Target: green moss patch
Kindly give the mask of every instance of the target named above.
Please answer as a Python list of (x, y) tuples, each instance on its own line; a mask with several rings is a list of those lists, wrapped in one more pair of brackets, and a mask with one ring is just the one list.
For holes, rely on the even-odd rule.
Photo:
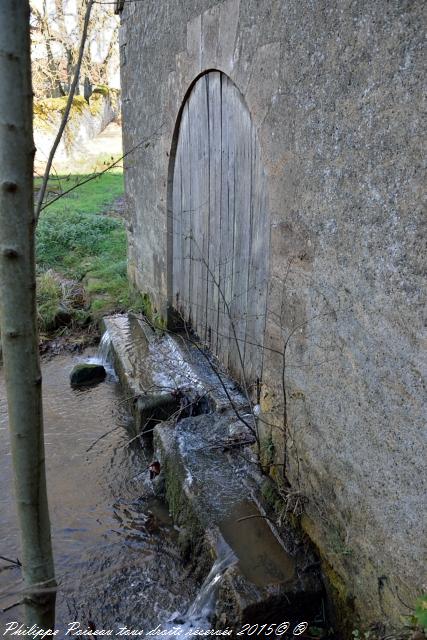
[[(64, 97), (52, 98), (48, 98), (35, 102), (33, 106), (34, 128), (38, 129), (42, 129), (54, 124), (56, 121), (56, 116), (62, 116), (66, 108), (68, 96), (62, 96)], [(87, 107), (87, 103), (83, 96), (75, 96), (73, 99), (70, 111), (70, 120), (77, 116), (81, 115)]]

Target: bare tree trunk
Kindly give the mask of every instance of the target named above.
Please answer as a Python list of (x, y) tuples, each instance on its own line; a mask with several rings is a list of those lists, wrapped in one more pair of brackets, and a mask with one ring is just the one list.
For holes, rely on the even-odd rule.
[(46, 628), (53, 627), (54, 571), (46, 490), (40, 367), (36, 321), (34, 238), (35, 230), (33, 195), (33, 171), (34, 147), (32, 125), (32, 99), (29, 22), (30, 10), (28, 0), (2, 0), (0, 10), (0, 324), (3, 347), (3, 359), (8, 400), (9, 422), (17, 507), (21, 536), (23, 576), (26, 584), (25, 608), (26, 622)]

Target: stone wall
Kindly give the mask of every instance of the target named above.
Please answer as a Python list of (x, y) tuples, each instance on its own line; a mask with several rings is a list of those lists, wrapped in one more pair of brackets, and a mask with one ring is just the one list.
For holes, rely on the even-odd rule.
[[(118, 91), (100, 87), (99, 89), (95, 89), (88, 102), (81, 96), (76, 96), (73, 101), (68, 123), (55, 155), (56, 162), (63, 162), (80, 155), (82, 146), (88, 141), (95, 137), (111, 122), (119, 115), (119, 96)], [(60, 125), (67, 100), (67, 96), (60, 98), (49, 98), (34, 103), (34, 140), (37, 151), (35, 161), (36, 165), (45, 163)]]
[(125, 152), (137, 147), (127, 158), (126, 193), (129, 209), (129, 273), (138, 288), (149, 295), (154, 313), (166, 317), (172, 269), (171, 232), (173, 169), (182, 106), (194, 81), (204, 72), (215, 69), (227, 75), (241, 93), (257, 131), (267, 183), (270, 254), (263, 368), (257, 373), (262, 382), (264, 462), (279, 483), (284, 465), (293, 489), (307, 498), (302, 524), (319, 549), (332, 592), (345, 608), (366, 623), (382, 620), (399, 625), (405, 602), (411, 605), (422, 590), (423, 503), (426, 490), (422, 403), (425, 366), (422, 350), (422, 278), (425, 271), (421, 199), (422, 0), (369, 2), (288, 0), (163, 0), (124, 4), (120, 39)]

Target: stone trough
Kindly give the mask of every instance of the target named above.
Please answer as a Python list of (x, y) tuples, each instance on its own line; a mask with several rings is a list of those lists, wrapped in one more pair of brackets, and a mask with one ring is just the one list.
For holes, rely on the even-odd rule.
[(287, 530), (285, 538), (279, 535), (267, 504), (262, 499), (262, 484), (266, 481), (257, 469), (253, 430), (255, 421), (248, 402), (235, 385), (204, 352), (183, 336), (157, 335), (141, 317), (115, 316), (105, 319), (105, 327), (110, 337), (113, 360), (134, 412), (137, 431), (146, 436), (146, 446), (153, 446), (154, 459), (160, 461), (160, 473), (153, 482), (157, 492), (165, 497), (175, 524), (179, 529), (180, 545), (184, 559), (203, 585), (199, 598), (185, 619), (203, 617), (214, 621), (218, 628), (239, 628), (244, 624), (277, 624), (289, 622), (290, 628), (305, 620), (312, 626), (323, 626), (325, 622), (323, 587), (315, 559), (297, 535)]

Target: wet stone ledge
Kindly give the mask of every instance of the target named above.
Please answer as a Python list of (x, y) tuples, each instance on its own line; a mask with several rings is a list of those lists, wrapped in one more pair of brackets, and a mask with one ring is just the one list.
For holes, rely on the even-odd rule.
[(160, 473), (153, 482), (157, 494), (165, 499), (179, 532), (180, 549), (193, 575), (202, 585), (199, 598), (186, 617), (208, 620), (219, 628), (237, 628), (246, 623), (257, 624), (307, 621), (314, 627), (325, 622), (325, 596), (316, 561), (309, 550), (288, 531), (285, 541), (280, 537), (261, 497), (262, 476), (256, 472), (252, 444), (255, 439), (230, 406), (230, 397), (239, 416), (248, 415), (250, 409), (232, 380), (223, 378), (221, 383), (201, 355), (182, 339), (164, 335), (158, 337), (143, 320), (135, 316), (117, 316), (104, 319), (116, 370), (132, 405), (138, 433), (153, 433), (154, 458), (160, 462)]

